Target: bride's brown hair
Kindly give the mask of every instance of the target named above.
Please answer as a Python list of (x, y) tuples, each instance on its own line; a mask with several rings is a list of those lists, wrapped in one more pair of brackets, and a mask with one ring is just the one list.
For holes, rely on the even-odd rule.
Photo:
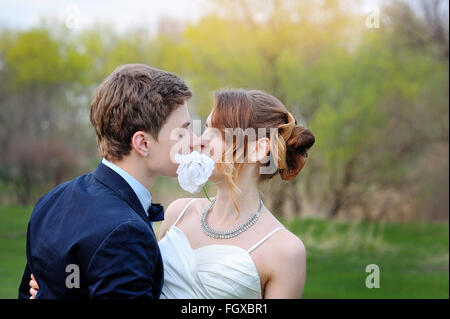
[[(294, 117), (278, 99), (271, 95), (258, 90), (248, 90), (238, 89), (236, 90), (227, 90), (215, 92), (215, 99), (211, 119), (211, 126), (220, 130), (225, 141), (226, 137), (226, 128), (234, 129), (239, 128), (243, 131), (249, 128), (256, 129), (266, 129), (266, 137), (270, 138), (271, 144), (269, 155), (270, 161), (274, 161), (277, 167), (276, 171), (270, 174), (261, 174), (261, 180), (269, 179), (279, 174), (284, 181), (294, 179), (305, 165), (308, 149), (313, 146), (315, 139), (310, 129), (298, 124)], [(228, 163), (224, 162), (217, 166), (224, 174), (233, 191), (239, 191), (236, 182), (244, 163)], [(240, 135), (234, 138), (231, 146), (224, 151), (224, 158), (228, 153), (233, 155), (233, 160), (242, 156), (246, 160), (247, 150), (247, 136)], [(278, 136), (271, 136), (270, 128), (278, 128)]]

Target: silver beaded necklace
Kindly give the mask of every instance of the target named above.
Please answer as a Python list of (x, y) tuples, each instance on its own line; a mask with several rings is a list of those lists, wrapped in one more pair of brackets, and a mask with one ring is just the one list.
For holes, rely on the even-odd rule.
[(208, 213), (211, 209), (216, 199), (213, 199), (207, 207), (202, 214), (201, 221), (201, 229), (207, 236), (219, 239), (228, 239), (236, 236), (243, 232), (252, 226), (258, 219), (260, 215), (263, 204), (262, 200), (260, 200), (260, 204), (259, 209), (248, 218), (245, 222), (229, 231), (218, 231), (213, 229), (207, 224), (206, 219)]

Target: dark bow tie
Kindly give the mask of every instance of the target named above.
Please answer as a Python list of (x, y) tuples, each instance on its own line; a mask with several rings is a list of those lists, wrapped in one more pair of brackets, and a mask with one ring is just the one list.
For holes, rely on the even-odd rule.
[(150, 207), (149, 206), (148, 215), (149, 219), (151, 222), (155, 222), (164, 220), (164, 210), (163, 206), (158, 203), (152, 203)]

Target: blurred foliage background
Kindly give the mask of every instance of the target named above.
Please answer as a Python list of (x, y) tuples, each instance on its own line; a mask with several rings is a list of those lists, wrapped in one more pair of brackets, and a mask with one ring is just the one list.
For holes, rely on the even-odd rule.
[[(39, 26), (24, 30), (0, 29), (0, 201), (6, 204), (33, 204), (39, 196), (56, 185), (94, 168), (99, 159), (94, 134), (88, 118), (90, 100), (96, 87), (116, 66), (126, 63), (143, 63), (180, 74), (195, 92), (189, 104), (193, 117), (205, 119), (212, 107), (212, 91), (222, 88), (254, 88), (264, 90), (278, 97), (317, 136), (307, 164), (296, 180), (285, 184), (275, 180), (264, 186), (266, 201), (279, 216), (310, 215), (335, 218), (382, 220), (448, 220), (448, 167), (449, 92), (448, 85), (448, 14), (444, 1), (422, 1), (416, 2), (388, 1), (381, 3), (379, 28), (368, 28), (367, 15), (353, 8), (354, 1), (269, 1), (234, 0), (211, 2), (210, 11), (195, 23), (181, 23), (167, 17), (159, 19), (157, 32), (151, 33), (144, 28), (118, 32), (109, 24), (100, 24), (84, 30), (69, 29), (61, 22), (44, 20)], [(168, 195), (160, 200), (167, 203), (180, 194), (164, 191)], [(169, 187), (177, 188), (176, 183), (169, 183)]]
[[(38, 198), (57, 184), (93, 170), (100, 159), (93, 130), (89, 122), (89, 105), (94, 91), (101, 81), (121, 63), (143, 63), (176, 73), (186, 81), (194, 93), (189, 105), (192, 117), (204, 120), (212, 108), (212, 91), (223, 88), (261, 89), (278, 97), (295, 116), (315, 133), (316, 143), (310, 151), (306, 166), (295, 180), (283, 183), (278, 177), (264, 184), (262, 190), (266, 205), (287, 224), (306, 237), (305, 245), (312, 248), (311, 260), (317, 275), (305, 292), (309, 297), (334, 296), (331, 291), (342, 291), (341, 297), (352, 296), (339, 280), (333, 289), (320, 290), (322, 277), (329, 265), (340, 265), (343, 271), (353, 268), (342, 261), (344, 254), (321, 263), (324, 250), (330, 252), (341, 244), (359, 243), (370, 251), (380, 243), (370, 227), (375, 222), (430, 222), (429, 226), (407, 226), (410, 231), (393, 228), (386, 232), (400, 244), (412, 238), (425, 240), (418, 244), (425, 253), (433, 235), (439, 248), (433, 258), (438, 266), (417, 264), (415, 278), (425, 270), (441, 272), (433, 281), (441, 284), (431, 295), (448, 295), (449, 141), (449, 35), (448, 2), (444, 0), (379, 1), (379, 27), (373, 27), (376, 21), (360, 7), (365, 1), (209, 0), (207, 13), (195, 22), (179, 21), (168, 16), (159, 18), (156, 33), (143, 27), (120, 32), (112, 24), (101, 22), (89, 28), (70, 29), (61, 21), (45, 19), (38, 25), (24, 29), (0, 27), (0, 196), (2, 240), (18, 240), (17, 247), (23, 250), (26, 224), (31, 208)], [(167, 205), (178, 196), (193, 196), (180, 190), (175, 179), (160, 178), (152, 191), (154, 200)], [(11, 278), (11, 287), (17, 283), (22, 269), (16, 269), (8, 243), (0, 241), (3, 257), (9, 259), (11, 265), (0, 268), (0, 277)], [(325, 228), (340, 221), (362, 221), (362, 233), (341, 231), (327, 232)], [(398, 266), (404, 256), (397, 249), (398, 264), (381, 249), (383, 258)], [(409, 245), (403, 254), (414, 255), (418, 263), (430, 255), (416, 255)], [(393, 296), (407, 296), (412, 289), (407, 285)], [(310, 226), (308, 217), (319, 217), (316, 227)], [(407, 234), (401, 241), (395, 234)], [(17, 260), (23, 261), (22, 250)], [(358, 276), (365, 275), (360, 268)]]

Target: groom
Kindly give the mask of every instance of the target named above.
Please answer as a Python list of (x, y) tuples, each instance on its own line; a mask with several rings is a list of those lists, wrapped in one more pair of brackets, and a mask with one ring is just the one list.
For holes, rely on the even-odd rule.
[(103, 160), (93, 172), (57, 186), (38, 201), (34, 208), (28, 225), (26, 250), (27, 263), (19, 289), (19, 298), (30, 298), (29, 287), (30, 275), (33, 274), (39, 286), (37, 298), (159, 298), (163, 281), (163, 267), (160, 250), (151, 223), (163, 219), (163, 208), (158, 204), (153, 204), (149, 190), (157, 176), (175, 176), (176, 165), (170, 158), (170, 148), (176, 144), (185, 149), (192, 147), (192, 132), (188, 129), (190, 118), (186, 102), (192, 95), (186, 84), (177, 75), (140, 64), (119, 66), (98, 88), (91, 105), (90, 118), (96, 132), (98, 144)]

